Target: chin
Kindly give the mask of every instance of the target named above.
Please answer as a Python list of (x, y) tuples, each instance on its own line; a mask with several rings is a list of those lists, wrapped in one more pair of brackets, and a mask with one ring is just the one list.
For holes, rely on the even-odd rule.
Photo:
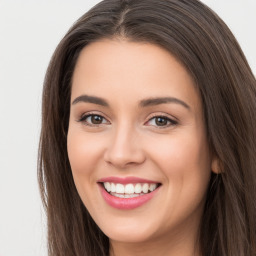
[(124, 220), (118, 220), (114, 222), (109, 221), (107, 225), (104, 225), (100, 226), (101, 229), (109, 239), (114, 241), (126, 243), (142, 243), (150, 240), (156, 236), (158, 232), (157, 229), (153, 223), (149, 221), (143, 223), (142, 221), (136, 220), (136, 218), (131, 218)]
[(142, 243), (147, 241), (151, 239), (152, 234), (141, 232), (139, 227), (138, 227), (134, 230), (129, 230), (131, 229), (125, 230), (123, 229), (113, 230), (109, 232), (104, 233), (109, 237), (110, 240), (125, 243)]

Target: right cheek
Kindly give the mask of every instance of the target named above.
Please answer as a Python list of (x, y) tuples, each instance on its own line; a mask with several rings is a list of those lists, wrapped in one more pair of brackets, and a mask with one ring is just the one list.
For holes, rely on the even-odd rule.
[(69, 159), (72, 171), (77, 173), (77, 175), (88, 175), (88, 173), (92, 172), (96, 165), (101, 160), (103, 156), (104, 148), (105, 143), (94, 134), (86, 134), (82, 132), (73, 132), (68, 134), (67, 146), (68, 154)]
[(88, 151), (81, 141), (82, 140), (75, 140), (74, 138), (70, 139), (68, 145), (68, 155), (72, 173), (75, 185), (80, 197), (85, 204), (86, 195), (85, 197), (86, 191), (87, 186), (88, 188), (88, 181), (90, 180), (91, 172), (91, 162), (87, 160), (91, 158), (86, 156)]

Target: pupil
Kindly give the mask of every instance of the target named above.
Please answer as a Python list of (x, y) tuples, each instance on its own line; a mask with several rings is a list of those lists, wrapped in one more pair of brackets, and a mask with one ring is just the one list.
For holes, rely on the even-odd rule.
[(92, 123), (95, 124), (101, 124), (102, 122), (102, 117), (95, 115), (93, 116), (92, 117)]
[(160, 126), (163, 126), (167, 124), (167, 122), (166, 118), (160, 117), (159, 116), (156, 120), (156, 124)]

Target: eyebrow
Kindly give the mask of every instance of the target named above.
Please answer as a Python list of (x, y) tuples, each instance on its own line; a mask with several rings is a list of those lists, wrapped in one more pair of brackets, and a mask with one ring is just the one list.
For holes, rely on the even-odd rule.
[(95, 104), (107, 107), (109, 107), (109, 105), (106, 100), (103, 99), (95, 96), (83, 95), (82, 95), (78, 97), (72, 102), (72, 105), (76, 104), (80, 102), (86, 102)]
[[(174, 97), (156, 97), (154, 98), (145, 99), (141, 101), (140, 100), (139, 106), (141, 107), (145, 107), (158, 105), (162, 104), (173, 103), (179, 104), (186, 108), (190, 110), (190, 108), (188, 104), (181, 100)], [(72, 105), (82, 102), (89, 103), (91, 103), (99, 105), (106, 107), (109, 107), (109, 103), (105, 100), (102, 98), (94, 96), (84, 95), (82, 95), (78, 97), (73, 100)]]
[(141, 101), (139, 105), (142, 107), (152, 106), (157, 105), (169, 103), (174, 103), (179, 104), (188, 109), (190, 109), (189, 105), (183, 101), (174, 97), (155, 97), (157, 98), (152, 98), (146, 99)]

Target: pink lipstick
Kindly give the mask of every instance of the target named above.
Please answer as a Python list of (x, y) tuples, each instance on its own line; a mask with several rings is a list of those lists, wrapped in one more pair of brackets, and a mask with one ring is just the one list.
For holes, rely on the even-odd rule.
[(158, 191), (161, 184), (159, 182), (140, 178), (136, 177), (106, 177), (98, 180), (99, 187), (102, 195), (105, 201), (111, 206), (115, 208), (125, 210), (130, 210), (142, 206), (156, 195)]

